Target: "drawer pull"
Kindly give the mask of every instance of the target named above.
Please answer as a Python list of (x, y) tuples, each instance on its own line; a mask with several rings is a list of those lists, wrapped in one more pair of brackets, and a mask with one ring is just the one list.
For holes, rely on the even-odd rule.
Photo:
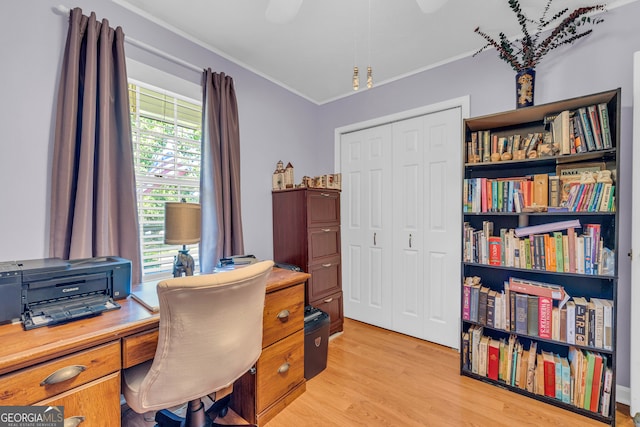
[(326, 264), (322, 264), (323, 267), (327, 268), (332, 266), (332, 264), (330, 263)]
[(278, 373), (283, 374), (281, 373), (286, 373), (289, 369), (290, 366), (288, 362), (283, 363), (278, 369)]
[(326, 197), (330, 197), (330, 194), (328, 193), (321, 193), (322, 196)]
[(73, 378), (77, 376), (85, 370), (87, 369), (86, 366), (80, 365), (73, 365), (64, 367), (54, 372), (44, 379), (40, 384), (40, 386), (44, 386), (56, 384)]
[(277, 316), (277, 317), (281, 322), (285, 322), (288, 320), (290, 313), (287, 309), (280, 311)]
[(331, 297), (326, 299), (325, 298), (324, 303), (329, 303), (333, 301), (333, 298)]
[(85, 416), (75, 416), (64, 419), (64, 427), (75, 427), (77, 426), (85, 420)]
[(326, 233), (331, 231), (331, 229), (321, 229), (322, 231)]

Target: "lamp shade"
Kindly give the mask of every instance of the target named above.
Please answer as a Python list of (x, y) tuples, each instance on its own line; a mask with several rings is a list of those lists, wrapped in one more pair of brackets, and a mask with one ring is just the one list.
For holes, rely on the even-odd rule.
[(201, 233), (201, 208), (199, 204), (191, 203), (176, 203), (170, 202), (165, 204), (165, 233), (164, 240), (166, 244), (178, 244), (183, 245), (197, 243), (200, 241)]

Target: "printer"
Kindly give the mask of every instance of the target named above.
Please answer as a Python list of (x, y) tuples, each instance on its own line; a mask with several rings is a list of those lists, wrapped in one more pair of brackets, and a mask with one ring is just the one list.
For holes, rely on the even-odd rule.
[(67, 322), (73, 320), (97, 315), (105, 311), (121, 308), (115, 300), (128, 297), (131, 287), (131, 261), (118, 257), (108, 256), (74, 260), (62, 260), (58, 258), (18, 261), (0, 262), (0, 324), (21, 320), (25, 330)]

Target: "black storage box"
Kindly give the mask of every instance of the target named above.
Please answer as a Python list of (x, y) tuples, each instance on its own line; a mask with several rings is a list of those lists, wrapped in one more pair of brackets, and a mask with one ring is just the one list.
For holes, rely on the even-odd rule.
[(304, 360), (304, 375), (306, 380), (311, 379), (326, 368), (327, 362), (328, 347), (330, 320), (328, 313), (308, 305), (305, 309), (304, 325), (305, 335)]

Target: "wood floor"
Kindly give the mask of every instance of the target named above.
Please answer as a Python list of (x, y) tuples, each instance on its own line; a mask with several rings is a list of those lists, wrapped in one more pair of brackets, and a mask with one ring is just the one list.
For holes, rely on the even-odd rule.
[[(328, 365), (325, 370), (307, 382), (307, 391), (268, 423), (266, 427), (323, 426), (552, 426), (606, 426), (598, 421), (459, 375), (459, 361), (457, 351), (351, 320), (345, 318), (344, 333), (332, 338), (329, 346)], [(618, 404), (617, 427), (634, 427), (627, 407)]]

